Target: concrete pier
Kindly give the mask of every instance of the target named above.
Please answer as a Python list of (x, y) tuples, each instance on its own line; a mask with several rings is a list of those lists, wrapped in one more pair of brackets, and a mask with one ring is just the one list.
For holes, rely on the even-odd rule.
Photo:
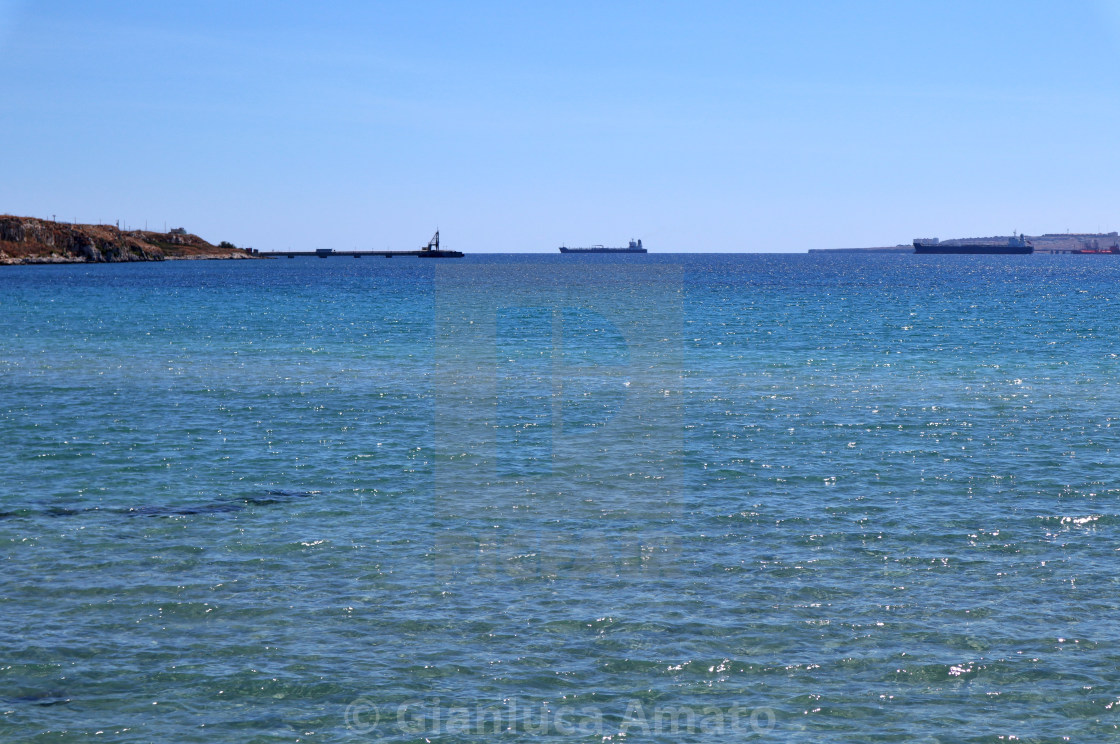
[(343, 257), (361, 258), (367, 256), (391, 258), (401, 256), (412, 256), (424, 258), (455, 258), (464, 257), (463, 253), (459, 251), (435, 249), (429, 250), (423, 249), (411, 251), (342, 251), (331, 249), (319, 249), (313, 252), (309, 251), (259, 251), (255, 255), (277, 258), (316, 257), (320, 258)]

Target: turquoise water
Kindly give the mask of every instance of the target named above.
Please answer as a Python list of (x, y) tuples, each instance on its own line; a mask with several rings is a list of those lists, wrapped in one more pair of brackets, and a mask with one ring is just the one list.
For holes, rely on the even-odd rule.
[(0, 739), (15, 741), (694, 741), (899, 742), (1099, 741), (1120, 739), (1119, 464), (1120, 264), (1106, 256), (652, 256), (478, 256), (444, 262), (332, 259), (3, 268), (0, 286)]

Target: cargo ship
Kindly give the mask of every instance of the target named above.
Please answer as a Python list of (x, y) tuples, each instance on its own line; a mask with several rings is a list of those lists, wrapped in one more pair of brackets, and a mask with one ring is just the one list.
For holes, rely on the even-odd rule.
[(936, 238), (923, 238), (913, 239), (914, 254), (1032, 254), (1034, 250), (1033, 245), (1022, 235), (1015, 235), (1003, 241), (988, 240), (964, 241), (949, 241), (942, 243)]
[(647, 253), (647, 250), (643, 247), (641, 239), (637, 240), (630, 240), (628, 247), (605, 247), (601, 245), (596, 245), (589, 247), (573, 247), (559, 246), (559, 252), (564, 253)]

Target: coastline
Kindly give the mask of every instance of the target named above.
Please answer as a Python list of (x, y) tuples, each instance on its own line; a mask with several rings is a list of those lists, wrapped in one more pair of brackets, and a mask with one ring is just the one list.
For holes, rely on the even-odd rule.
[(214, 245), (182, 228), (175, 228), (166, 232), (142, 230), (122, 230), (114, 225), (66, 223), (38, 218), (0, 215), (0, 265), (92, 263), (108, 263), (175, 260), (223, 260), (261, 258), (246, 248), (240, 248), (226, 241)]
[(164, 256), (152, 258), (128, 258), (116, 260), (95, 260), (80, 256), (65, 256), (56, 254), (12, 257), (0, 250), (0, 266), (28, 265), (76, 264), (115, 263), (126, 263), (176, 261), (222, 260), (254, 260), (268, 258), (251, 255), (238, 249), (225, 254)]

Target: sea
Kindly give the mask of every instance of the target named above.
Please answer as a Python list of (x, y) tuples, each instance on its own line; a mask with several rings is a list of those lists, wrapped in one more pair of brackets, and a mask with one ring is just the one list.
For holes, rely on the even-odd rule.
[(14, 742), (1037, 742), (1120, 741), (1120, 261), (1108, 256), (931, 256), (859, 254), (651, 254), (643, 256), (474, 255), (454, 260), (351, 258), (0, 267), (0, 740)]

